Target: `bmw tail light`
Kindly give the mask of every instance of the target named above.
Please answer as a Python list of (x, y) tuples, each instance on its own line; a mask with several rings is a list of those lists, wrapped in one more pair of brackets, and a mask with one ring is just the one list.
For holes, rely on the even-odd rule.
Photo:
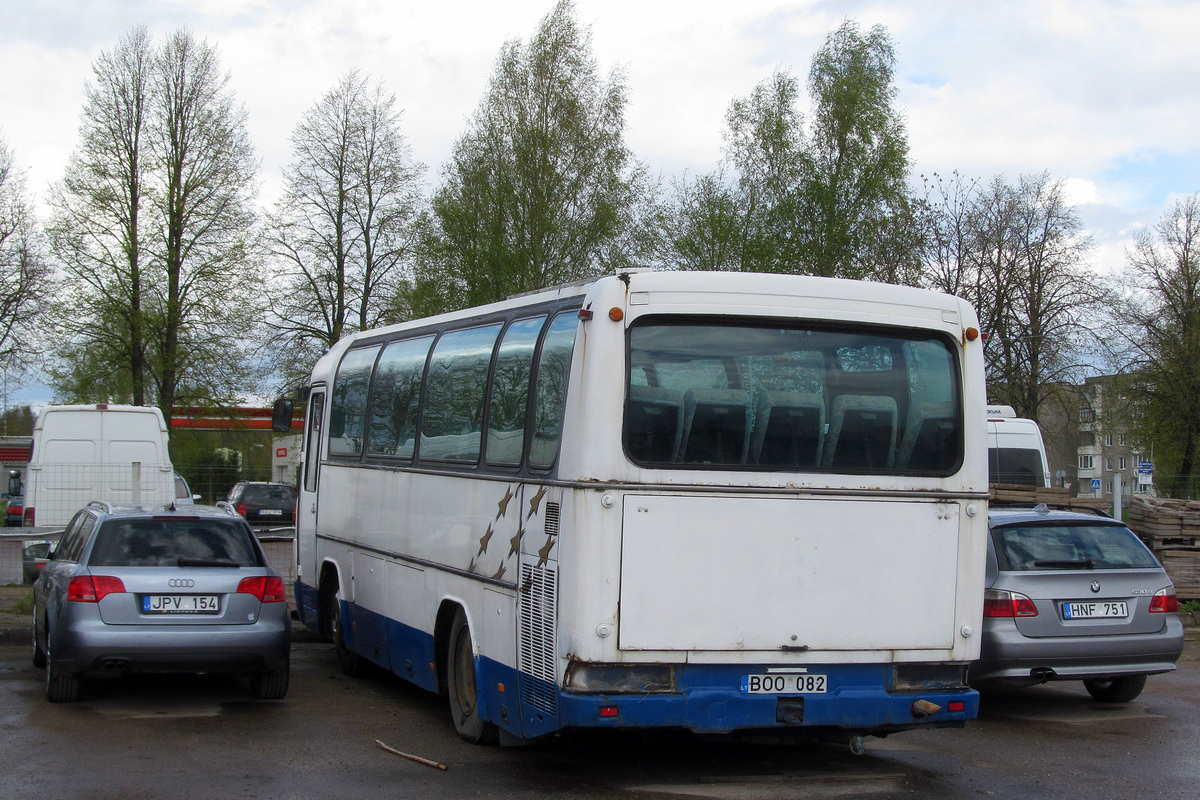
[(237, 593), (251, 594), (264, 603), (284, 602), (286, 598), (285, 589), (282, 579), (276, 576), (243, 577), (238, 586)]
[(1161, 589), (1152, 598), (1149, 609), (1150, 613), (1166, 613), (1178, 611), (1178, 602), (1176, 593), (1173, 587), (1169, 589)]
[(984, 618), (1028, 618), (1038, 616), (1038, 612), (1035, 604), (1029, 597), (1019, 593), (995, 589), (989, 589), (985, 591), (984, 604)]
[(67, 600), (73, 602), (97, 603), (109, 594), (124, 593), (125, 588), (121, 579), (109, 576), (95, 576), (81, 575), (73, 577), (68, 585)]

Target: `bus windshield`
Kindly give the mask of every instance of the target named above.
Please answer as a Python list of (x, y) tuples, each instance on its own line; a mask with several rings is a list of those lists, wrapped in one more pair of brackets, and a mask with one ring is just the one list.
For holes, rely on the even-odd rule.
[(628, 385), (624, 418), (624, 449), (636, 464), (659, 467), (949, 475), (962, 464), (962, 416), (956, 357), (951, 343), (931, 332), (889, 328), (730, 323), (719, 320), (653, 319), (631, 327)]

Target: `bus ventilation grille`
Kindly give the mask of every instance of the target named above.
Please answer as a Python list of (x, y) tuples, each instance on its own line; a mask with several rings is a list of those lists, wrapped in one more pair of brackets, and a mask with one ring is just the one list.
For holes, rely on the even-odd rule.
[(546, 534), (552, 536), (557, 536), (559, 532), (560, 516), (560, 504), (555, 502), (548, 502), (546, 506), (544, 524), (544, 529)]
[(555, 672), (555, 641), (557, 597), (556, 572), (550, 569), (529, 564), (521, 564), (519, 662), (522, 702), (549, 714), (557, 715), (557, 684)]

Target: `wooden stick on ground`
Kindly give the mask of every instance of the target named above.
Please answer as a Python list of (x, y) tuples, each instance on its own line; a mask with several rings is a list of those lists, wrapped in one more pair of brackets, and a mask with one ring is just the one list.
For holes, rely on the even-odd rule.
[(407, 759), (444, 771), (448, 769), (446, 765), (418, 756), (402, 752), (387, 745), (378, 739), (374, 742), (384, 750)]

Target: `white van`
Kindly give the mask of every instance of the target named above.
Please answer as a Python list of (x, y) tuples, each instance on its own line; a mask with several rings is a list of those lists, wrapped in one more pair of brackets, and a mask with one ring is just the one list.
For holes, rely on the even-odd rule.
[(176, 499), (175, 480), (168, 447), (168, 432), (161, 410), (153, 407), (99, 404), (50, 406), (42, 408), (34, 424), (32, 450), (26, 478), (23, 526), (65, 526), (79, 509), (94, 499), (117, 504), (170, 504)]
[(1048, 461), (1041, 431), (1035, 420), (1017, 417), (1014, 408), (1006, 405), (988, 405), (987, 410), (988, 444), (989, 450), (989, 483), (1008, 484), (1044, 487), (1052, 486)]

